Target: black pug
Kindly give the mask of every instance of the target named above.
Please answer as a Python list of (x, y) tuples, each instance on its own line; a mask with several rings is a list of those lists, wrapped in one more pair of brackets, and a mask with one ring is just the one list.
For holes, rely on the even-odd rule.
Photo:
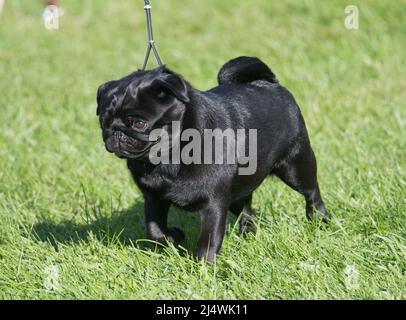
[[(218, 76), (219, 86), (204, 92), (195, 89), (179, 75), (162, 66), (150, 71), (137, 71), (119, 80), (100, 85), (97, 96), (98, 112), (106, 149), (120, 158), (125, 158), (129, 169), (145, 200), (145, 219), (147, 235), (150, 239), (162, 243), (172, 242), (177, 243), (183, 240), (185, 234), (179, 228), (167, 226), (168, 211), (171, 204), (189, 211), (199, 211), (201, 218), (201, 231), (198, 242), (197, 257), (211, 262), (220, 251), (225, 232), (228, 211), (240, 217), (240, 232), (244, 233), (253, 229), (254, 212), (251, 207), (252, 194), (267, 176), (276, 175), (289, 186), (303, 195), (306, 202), (306, 213), (309, 220), (316, 216), (327, 222), (331, 218), (323, 202), (318, 185), (316, 161), (309, 139), (304, 120), (294, 98), (287, 89), (280, 85), (272, 71), (258, 58), (240, 57), (227, 62), (221, 69)], [(156, 141), (149, 141), (149, 133), (156, 128), (168, 129), (172, 121), (181, 121), (182, 131), (192, 127), (202, 133), (204, 129), (257, 129), (257, 171), (251, 175), (238, 175), (238, 164), (152, 164), (147, 154)]]

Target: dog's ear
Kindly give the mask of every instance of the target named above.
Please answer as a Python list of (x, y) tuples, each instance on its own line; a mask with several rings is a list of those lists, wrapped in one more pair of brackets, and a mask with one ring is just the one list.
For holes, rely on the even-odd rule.
[(188, 88), (185, 81), (181, 76), (174, 73), (167, 69), (164, 69), (158, 76), (156, 80), (159, 85), (162, 89), (164, 91), (168, 94), (173, 96), (184, 103), (188, 103), (190, 100), (188, 94)]
[(99, 116), (101, 111), (102, 99), (106, 94), (108, 89), (110, 88), (111, 84), (115, 82), (116, 81), (111, 81), (101, 85), (98, 89), (97, 94), (97, 108), (96, 115)]

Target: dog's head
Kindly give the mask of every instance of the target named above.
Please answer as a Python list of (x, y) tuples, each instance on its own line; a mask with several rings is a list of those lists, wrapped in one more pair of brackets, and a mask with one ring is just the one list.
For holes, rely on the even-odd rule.
[(156, 142), (149, 141), (149, 135), (152, 130), (161, 128), (168, 131), (173, 120), (182, 122), (187, 103), (189, 102), (188, 87), (183, 78), (163, 66), (150, 71), (137, 71), (119, 80), (106, 83), (99, 87), (97, 95), (97, 113), (99, 117), (106, 149), (120, 158), (141, 158), (147, 156), (150, 149)]

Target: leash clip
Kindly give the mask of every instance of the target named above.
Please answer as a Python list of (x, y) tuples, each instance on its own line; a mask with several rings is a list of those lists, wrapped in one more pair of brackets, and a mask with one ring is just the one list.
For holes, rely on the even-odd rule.
[(149, 0), (144, 0), (145, 4), (144, 9), (146, 10), (147, 26), (148, 35), (149, 41), (147, 52), (142, 70), (144, 71), (146, 69), (151, 51), (152, 50), (159, 66), (162, 66), (163, 64), (161, 59), (156, 48), (153, 34), (152, 23), (152, 19), (151, 10), (152, 8), (150, 4)]

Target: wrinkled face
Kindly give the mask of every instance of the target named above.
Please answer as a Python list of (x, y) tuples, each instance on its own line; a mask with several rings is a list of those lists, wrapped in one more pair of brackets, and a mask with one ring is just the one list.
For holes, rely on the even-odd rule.
[(139, 71), (119, 80), (109, 82), (99, 87), (97, 98), (98, 105), (97, 112), (99, 116), (106, 150), (121, 158), (129, 158), (134, 159), (147, 157), (150, 149), (157, 142), (149, 141), (149, 133), (155, 129), (166, 129), (170, 135), (169, 129), (172, 121), (182, 121), (186, 106), (184, 105), (189, 101), (186, 83), (182, 78), (164, 67), (160, 67), (151, 71)]

